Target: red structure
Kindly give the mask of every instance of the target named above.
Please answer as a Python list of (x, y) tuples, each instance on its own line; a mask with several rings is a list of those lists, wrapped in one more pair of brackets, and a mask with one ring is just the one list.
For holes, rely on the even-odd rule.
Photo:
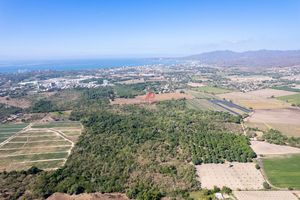
[(152, 92), (148, 92), (145, 98), (145, 101), (149, 103), (153, 103), (155, 98), (155, 94)]

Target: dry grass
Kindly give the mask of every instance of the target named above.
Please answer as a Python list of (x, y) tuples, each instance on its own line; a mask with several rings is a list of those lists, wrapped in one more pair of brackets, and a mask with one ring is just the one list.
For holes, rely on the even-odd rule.
[(31, 106), (31, 102), (25, 99), (15, 98), (0, 97), (0, 103), (6, 104), (12, 106), (22, 108), (29, 108)]
[(260, 171), (256, 169), (254, 163), (241, 163), (233, 162), (230, 168), (229, 163), (225, 164), (203, 164), (196, 167), (197, 172), (199, 179), (202, 188), (212, 189), (215, 185), (221, 188), (224, 186), (230, 187), (232, 189), (255, 190), (263, 188), (264, 179)]

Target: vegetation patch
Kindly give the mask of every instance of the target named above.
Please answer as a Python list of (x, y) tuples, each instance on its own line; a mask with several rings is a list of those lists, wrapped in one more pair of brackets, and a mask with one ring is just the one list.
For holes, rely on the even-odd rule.
[(231, 90), (226, 89), (217, 87), (209, 86), (201, 86), (203, 87), (192, 88), (193, 90), (206, 93), (215, 94), (221, 94), (231, 92)]
[(300, 93), (297, 94), (285, 96), (277, 97), (277, 99), (290, 103), (291, 103), (292, 106), (295, 106), (300, 107)]

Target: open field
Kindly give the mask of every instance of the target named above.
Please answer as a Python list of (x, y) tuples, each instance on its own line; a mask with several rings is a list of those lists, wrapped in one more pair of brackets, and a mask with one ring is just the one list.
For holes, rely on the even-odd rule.
[(271, 144), (266, 142), (260, 141), (251, 141), (251, 147), (257, 155), (272, 155), (289, 154), (300, 154), (300, 149), (298, 148), (286, 146), (281, 145)]
[[(192, 95), (184, 93), (174, 92), (173, 93), (169, 93), (155, 94), (155, 96), (152, 102), (156, 102), (168, 100), (188, 99), (192, 99), (194, 98)], [(123, 98), (117, 98), (113, 101), (111, 101), (111, 104), (115, 105), (116, 104), (122, 105), (127, 104), (136, 104), (149, 103), (145, 100), (146, 96), (147, 95), (140, 95), (142, 96), (137, 96), (134, 98), (127, 98), (129, 99)]]
[(195, 91), (193, 90), (187, 90), (186, 93), (191, 95), (195, 98), (202, 99), (214, 99), (217, 97), (213, 95), (208, 93)]
[(295, 195), (293, 191), (234, 191), (233, 193), (237, 200), (298, 200), (297, 196)]
[(298, 106), (299, 105), (300, 107), (300, 93), (297, 94), (296, 94), (285, 96), (277, 97), (277, 99), (284, 101), (288, 103), (293, 104)]
[[(31, 125), (25, 129), (15, 134), (0, 147), (0, 170), (8, 170), (6, 171), (15, 170), (26, 169), (34, 165), (43, 169), (53, 169), (62, 166), (65, 162), (70, 153), (71, 149), (74, 145), (74, 142), (81, 133), (82, 127), (80, 123), (76, 122), (52, 122), (48, 123)], [(23, 124), (18, 130), (24, 126)]]
[(260, 90), (243, 93), (244, 92), (235, 92), (217, 95), (218, 97), (227, 99), (231, 100), (235, 103), (243, 106), (247, 108), (260, 109), (270, 109), (287, 108), (291, 107), (290, 104), (276, 99), (275, 97), (277, 97), (295, 94), (294, 92), (280, 90), (270, 89), (262, 89), (264, 90)]
[(262, 130), (266, 130), (271, 128), (276, 129), (287, 135), (292, 136), (300, 136), (300, 109), (296, 108), (291, 108), (289, 109), (282, 109), (260, 110), (255, 110), (252, 115), (245, 119), (245, 124), (250, 127), (257, 127), (261, 129)]
[(209, 86), (200, 86), (202, 87), (197, 87), (192, 89), (196, 91), (203, 92), (213, 94), (221, 94), (230, 92), (230, 90), (222, 88), (215, 87)]
[(201, 187), (203, 188), (212, 189), (215, 185), (221, 188), (224, 186), (230, 187), (232, 189), (250, 189), (248, 190), (262, 189), (263, 187), (264, 178), (263, 177), (259, 170), (256, 169), (254, 163), (241, 163), (233, 162), (231, 168), (229, 163), (223, 164), (204, 164), (196, 166), (197, 173), (199, 177), (199, 181), (201, 182)]
[(290, 155), (282, 156), (267, 158), (262, 159), (263, 161), (264, 170), (268, 178), (268, 179), (274, 186), (282, 188), (286, 188), (291, 187), (296, 189), (300, 189), (300, 154), (296, 154), (298, 155)]

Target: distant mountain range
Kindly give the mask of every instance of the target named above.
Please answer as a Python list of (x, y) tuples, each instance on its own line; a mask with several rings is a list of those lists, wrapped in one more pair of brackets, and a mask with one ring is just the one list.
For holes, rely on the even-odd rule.
[(280, 66), (285, 67), (289, 66), (300, 65), (300, 50), (276, 51), (278, 50), (260, 50), (256, 51), (236, 52), (226, 50), (224, 51), (217, 51), (199, 54), (186, 57), (184, 59), (193, 60), (197, 60), (204, 64), (208, 64), (222, 66), (246, 67), (276, 67)]

